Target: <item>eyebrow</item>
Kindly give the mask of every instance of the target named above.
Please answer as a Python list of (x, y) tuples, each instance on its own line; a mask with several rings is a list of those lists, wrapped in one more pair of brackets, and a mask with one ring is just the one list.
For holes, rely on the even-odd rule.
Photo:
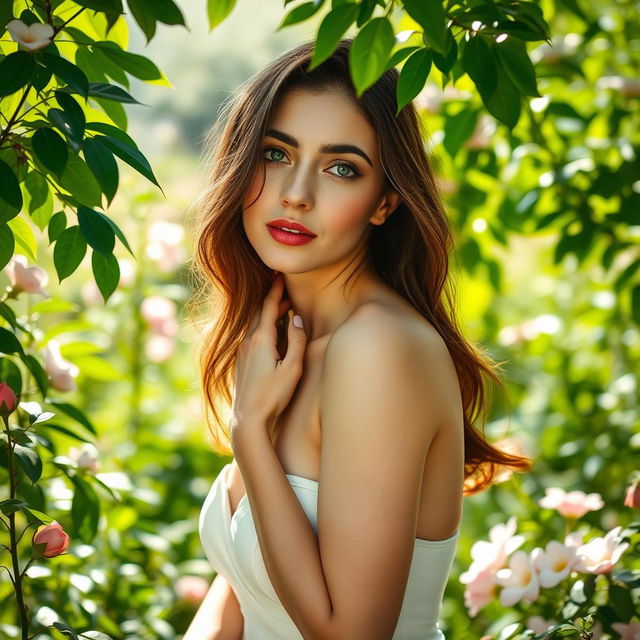
[[(324, 154), (336, 153), (340, 154), (345, 153), (352, 153), (360, 156), (371, 166), (373, 166), (371, 161), (367, 154), (360, 148), (354, 145), (345, 143), (341, 143), (339, 144), (325, 144), (320, 146), (319, 151)], [(273, 129), (267, 129), (266, 135), (276, 138), (295, 148), (299, 148), (299, 143), (297, 139), (290, 135), (281, 131)]]

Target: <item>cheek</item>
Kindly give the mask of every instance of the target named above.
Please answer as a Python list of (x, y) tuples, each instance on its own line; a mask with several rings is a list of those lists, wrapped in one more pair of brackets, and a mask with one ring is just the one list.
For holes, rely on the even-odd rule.
[(259, 208), (262, 202), (264, 202), (266, 193), (269, 185), (265, 183), (264, 188), (262, 186), (263, 179), (261, 173), (257, 172), (251, 182), (246, 192), (242, 202), (243, 210), (249, 209), (251, 212), (254, 209)]
[(370, 194), (361, 192), (355, 189), (353, 193), (343, 194), (332, 201), (330, 208), (330, 217), (327, 223), (330, 226), (332, 234), (334, 232), (345, 234), (350, 232), (360, 234), (363, 226), (366, 226), (372, 210), (373, 203), (369, 202)]

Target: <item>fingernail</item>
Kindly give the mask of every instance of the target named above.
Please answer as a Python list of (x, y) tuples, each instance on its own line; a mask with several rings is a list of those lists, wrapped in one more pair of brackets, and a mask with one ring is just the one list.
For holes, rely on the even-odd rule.
[(293, 323), (296, 327), (301, 328), (303, 327), (303, 324), (301, 316), (298, 315), (294, 315), (293, 318)]

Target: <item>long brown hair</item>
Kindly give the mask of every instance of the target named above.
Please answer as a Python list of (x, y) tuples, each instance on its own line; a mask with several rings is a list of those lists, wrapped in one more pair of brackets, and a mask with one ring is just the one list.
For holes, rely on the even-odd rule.
[(239, 87), (222, 108), (217, 121), (206, 136), (203, 157), (209, 180), (197, 204), (193, 273), (200, 278), (200, 286), (189, 306), (199, 301), (207, 302), (199, 356), (206, 421), (212, 433), (214, 450), (223, 455), (232, 455), (225, 417), (218, 403), (222, 399), (231, 408), (234, 365), (239, 345), (247, 334), (254, 312), (260, 308), (271, 284), (271, 269), (264, 264), (248, 240), (242, 224), (242, 202), (256, 170), (264, 167), (262, 147), (264, 135), (279, 97), (293, 86), (315, 91), (342, 91), (352, 98), (378, 134), (386, 184), (391, 186), (402, 196), (402, 202), (383, 225), (374, 225), (368, 238), (367, 257), (379, 276), (418, 310), (444, 338), (455, 365), (461, 389), (464, 417), (464, 492), (467, 496), (487, 488), (509, 469), (525, 471), (531, 468), (531, 459), (507, 452), (491, 445), (475, 423), (483, 427), (489, 409), (482, 373), (506, 390), (498, 374), (501, 365), (491, 360), (484, 350), (466, 340), (456, 323), (454, 289), (449, 276), (449, 255), (455, 245), (424, 143), (427, 134), (412, 102), (408, 103), (396, 117), (396, 84), (400, 73), (394, 68), (389, 69), (358, 99), (349, 75), (348, 54), (352, 38), (344, 38), (327, 60), (310, 72), (306, 70), (313, 51), (313, 40), (287, 51)]

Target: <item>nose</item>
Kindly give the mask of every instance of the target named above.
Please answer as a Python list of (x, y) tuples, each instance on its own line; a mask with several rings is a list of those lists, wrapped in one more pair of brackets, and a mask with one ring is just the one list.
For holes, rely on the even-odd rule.
[(286, 178), (282, 187), (280, 198), (281, 205), (303, 210), (308, 210), (312, 208), (314, 203), (314, 199), (311, 182), (311, 178), (302, 171), (293, 172)]

